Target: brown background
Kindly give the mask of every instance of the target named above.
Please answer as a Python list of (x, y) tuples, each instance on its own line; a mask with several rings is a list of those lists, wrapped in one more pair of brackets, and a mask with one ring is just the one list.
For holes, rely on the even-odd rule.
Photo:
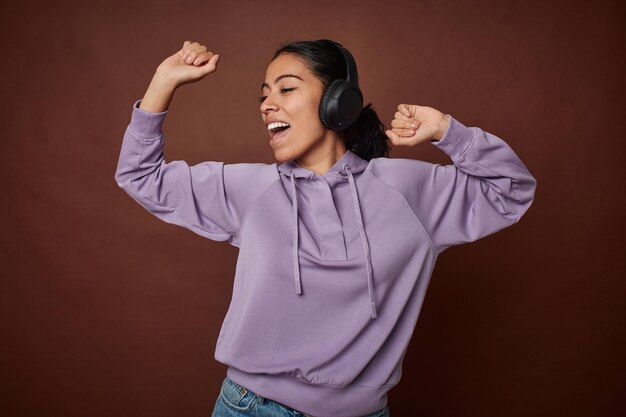
[[(388, 124), (399, 102), (428, 105), (447, 112), (468, 126), (479, 126), (509, 142), (538, 180), (535, 203), (519, 224), (473, 244), (451, 248), (440, 257), (405, 363), (402, 382), (389, 393), (392, 416), (614, 416), (624, 412), (624, 308), (624, 187), (625, 7), (618, 2), (436, 1), (274, 1), (264, 2), (136, 1), (15, 2), (2, 6), (2, 133), (1, 161), (2, 213), (0, 317), (0, 416), (209, 416), (227, 368), (212, 359), (218, 332), (230, 299), (237, 249), (224, 243), (213, 242), (152, 217), (117, 187), (113, 177), (124, 130), (129, 122), (132, 103), (142, 96), (157, 65), (189, 39), (200, 41), (222, 55), (217, 72), (199, 83), (179, 89), (165, 124), (167, 160), (274, 163), (256, 100), (271, 53), (284, 41), (327, 37), (340, 41), (356, 55), (365, 96)], [(437, 149), (427, 144), (410, 148), (394, 147), (391, 156), (450, 163)]]

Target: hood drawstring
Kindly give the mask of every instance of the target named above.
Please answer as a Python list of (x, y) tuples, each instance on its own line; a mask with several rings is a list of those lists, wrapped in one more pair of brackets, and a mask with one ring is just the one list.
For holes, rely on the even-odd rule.
[[(347, 164), (343, 166), (347, 173), (353, 199), (355, 215), (358, 223), (360, 236), (364, 249), (366, 258), (367, 280), (371, 313), (371, 319), (377, 318), (377, 312), (374, 295), (373, 286), (373, 270), (370, 250), (363, 223), (359, 200), (356, 187), (355, 182), (350, 166)], [(298, 252), (299, 223), (298, 220), (298, 206), (295, 180), (295, 176), (292, 169), (290, 176), (293, 211), (293, 253), (294, 277), (297, 294), (302, 294), (300, 268)]]
[(372, 319), (377, 318), (377, 313), (373, 291), (372, 267), (370, 250), (363, 224), (359, 200), (354, 179), (349, 165), (344, 165), (344, 168), (347, 172), (352, 194), (354, 205), (355, 213), (359, 227), (359, 230), (365, 253), (366, 257), (367, 279), (370, 305), (372, 313)]
[(293, 251), (294, 277), (297, 295), (302, 293), (301, 284), (300, 269), (298, 251), (298, 237), (299, 233), (298, 210), (298, 204), (296, 190), (294, 173), (291, 170), (290, 176), (292, 196), (293, 214)]

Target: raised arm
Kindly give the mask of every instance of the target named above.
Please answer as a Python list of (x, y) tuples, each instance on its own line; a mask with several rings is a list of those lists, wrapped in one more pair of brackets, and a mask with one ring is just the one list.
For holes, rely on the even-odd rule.
[(173, 92), (181, 85), (199, 80), (215, 70), (218, 56), (208, 52), (204, 46), (186, 41), (182, 49), (165, 60), (157, 70), (143, 100), (137, 101), (133, 107), (131, 121), (125, 133), (115, 176), (117, 184), (143, 207), (161, 220), (184, 227), (212, 240), (227, 241), (235, 246), (239, 246), (239, 233), (243, 217), (247, 209), (263, 191), (267, 189), (277, 177), (276, 168), (265, 164), (227, 164), (210, 161), (191, 166), (184, 161), (165, 162), (163, 153), (164, 139), (162, 127)]
[(453, 164), (442, 166), (421, 161), (407, 160), (399, 161), (399, 172), (386, 180), (402, 189), (409, 203), (429, 235), (437, 251), (441, 251), (450, 246), (476, 240), (517, 222), (530, 206), (534, 197), (536, 181), (512, 149), (501, 139), (476, 127), (467, 127), (452, 117), (427, 106), (400, 105), (392, 123), (392, 129), (386, 132), (393, 144), (411, 146), (428, 140), (451, 157)]

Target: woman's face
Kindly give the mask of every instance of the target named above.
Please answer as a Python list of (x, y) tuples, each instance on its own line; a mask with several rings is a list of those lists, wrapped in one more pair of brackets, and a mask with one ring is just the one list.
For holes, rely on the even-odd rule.
[(275, 157), (280, 162), (293, 159), (314, 162), (324, 157), (339, 139), (337, 133), (324, 127), (319, 117), (319, 105), (323, 91), (323, 86), (319, 78), (312, 73), (301, 58), (293, 54), (286, 53), (280, 55), (270, 63), (266, 71), (265, 80), (262, 86), (262, 96), (260, 100), (260, 108), (263, 120), (268, 129), (270, 140), (270, 145), (273, 149)]

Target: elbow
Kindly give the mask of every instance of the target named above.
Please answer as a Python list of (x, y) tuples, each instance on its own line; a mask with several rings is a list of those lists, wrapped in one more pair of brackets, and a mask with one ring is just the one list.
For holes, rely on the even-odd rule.
[(534, 200), (537, 185), (537, 181), (532, 175), (528, 174), (527, 178), (519, 184), (520, 190), (517, 206), (518, 204), (517, 217), (515, 221), (517, 223), (526, 212), (528, 211)]
[(126, 170), (122, 164), (119, 164), (114, 174), (114, 179), (119, 187), (128, 191), (129, 186), (133, 180), (137, 176), (137, 172), (131, 169), (126, 168)]
[(114, 179), (117, 184), (120, 188), (124, 188), (124, 184), (128, 181), (129, 177), (129, 173), (123, 171), (119, 166), (116, 170), (114, 175)]
[(114, 176), (114, 179), (117, 185), (121, 188), (122, 186), (123, 180), (121, 175), (117, 172), (116, 172)]

